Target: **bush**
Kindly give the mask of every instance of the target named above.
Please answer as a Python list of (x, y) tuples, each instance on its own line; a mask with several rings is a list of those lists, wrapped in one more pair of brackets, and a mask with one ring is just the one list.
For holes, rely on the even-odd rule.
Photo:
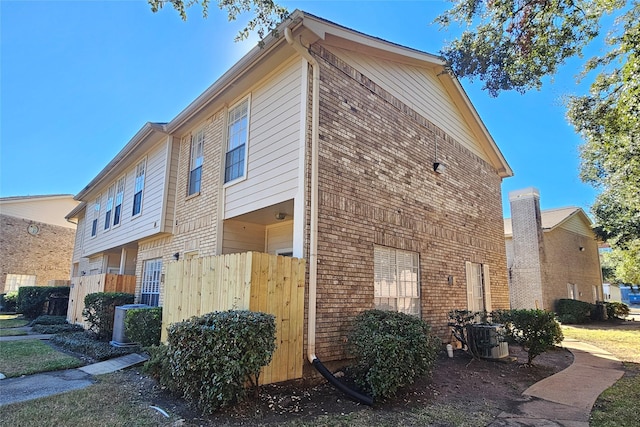
[(275, 319), (272, 315), (256, 312), (231, 310), (223, 312), (215, 312), (170, 325), (168, 331), (167, 359), (171, 377), (171, 383), (166, 385), (181, 393), (184, 398), (200, 407), (206, 414), (242, 399), (246, 392), (245, 387), (249, 383), (257, 390), (260, 369), (270, 362), (275, 346)]
[(556, 305), (556, 313), (560, 319), (565, 319), (562, 323), (575, 323), (580, 324), (588, 322), (590, 320), (591, 314), (595, 307), (594, 305), (586, 302), (570, 299), (559, 299)]
[(67, 297), (69, 296), (70, 288), (67, 286), (56, 287), (30, 286), (23, 286), (18, 289), (17, 304), (17, 311), (28, 318), (33, 319), (43, 314), (45, 305), (53, 295)]
[(41, 315), (31, 322), (31, 326), (40, 325), (60, 325), (67, 324), (66, 316), (57, 316), (45, 315)]
[(158, 346), (160, 342), (162, 322), (162, 307), (152, 307), (150, 308), (142, 308), (130, 309), (126, 311), (125, 322), (125, 334), (127, 338), (133, 342), (137, 343), (144, 347), (154, 346)]
[(624, 303), (612, 301), (612, 302), (604, 302), (606, 308), (607, 314), (608, 319), (621, 319), (629, 315), (630, 311), (628, 306)]
[(84, 329), (82, 326), (73, 324), (64, 324), (50, 325), (40, 324), (34, 326), (31, 331), (42, 334), (57, 334), (83, 331)]
[(88, 324), (90, 330), (94, 332), (99, 340), (111, 340), (113, 333), (113, 326), (115, 311), (114, 307), (133, 303), (134, 299), (134, 294), (111, 292), (99, 292), (86, 295), (84, 300), (85, 306), (82, 312), (84, 318)]
[(146, 347), (146, 350), (149, 355), (149, 359), (144, 363), (142, 370), (146, 373), (171, 390), (175, 390), (177, 389), (172, 379), (171, 372), (171, 367), (169, 361), (169, 346), (162, 344)]
[(8, 312), (14, 312), (16, 311), (18, 291), (12, 291), (5, 294), (0, 294), (0, 303), (1, 311)]
[(128, 347), (116, 347), (112, 346), (107, 342), (96, 340), (95, 334), (85, 330), (85, 332), (75, 332), (64, 334), (54, 335), (49, 341), (64, 349), (70, 351), (83, 354), (93, 359), (100, 361), (132, 353), (140, 350), (138, 346)]
[(353, 329), (349, 337), (349, 347), (356, 359), (354, 370), (356, 383), (377, 398), (393, 397), (398, 389), (412, 383), (420, 377), (429, 376), (433, 370), (440, 342), (436, 337), (431, 336), (429, 324), (416, 317), (402, 313), (369, 309), (356, 317)]
[(515, 310), (497, 311), (492, 313), (492, 317), (493, 321), (504, 324), (506, 329), (506, 333), (512, 340), (521, 345), (528, 354), (528, 358), (527, 365), (531, 365), (534, 358), (549, 349), (562, 342), (563, 336), (560, 326), (556, 319), (555, 313), (542, 310), (531, 310), (517, 309)]

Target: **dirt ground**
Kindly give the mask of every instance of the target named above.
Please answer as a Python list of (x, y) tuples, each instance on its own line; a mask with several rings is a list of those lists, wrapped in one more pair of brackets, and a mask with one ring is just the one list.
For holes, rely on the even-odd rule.
[[(532, 384), (569, 366), (573, 359), (571, 353), (561, 348), (546, 352), (534, 359), (534, 367), (523, 367), (527, 354), (518, 346), (510, 345), (510, 358), (498, 361), (474, 360), (458, 349), (451, 360), (443, 350), (432, 378), (422, 380), (402, 390), (394, 400), (375, 404), (375, 416), (384, 419), (385, 415), (437, 404), (452, 405), (458, 410), (471, 414), (481, 411), (494, 416), (513, 407), (521, 397), (521, 393)], [(152, 404), (183, 420), (178, 424), (183, 426), (244, 425), (275, 425), (297, 420), (313, 424), (314, 419), (323, 415), (344, 415), (359, 411), (372, 410), (351, 400), (323, 380), (320, 384), (303, 386), (299, 383), (292, 383), (262, 386), (259, 400), (250, 399), (233, 407), (225, 409), (211, 416), (202, 416), (200, 412), (161, 388), (156, 382), (134, 369), (126, 371), (126, 381)]]

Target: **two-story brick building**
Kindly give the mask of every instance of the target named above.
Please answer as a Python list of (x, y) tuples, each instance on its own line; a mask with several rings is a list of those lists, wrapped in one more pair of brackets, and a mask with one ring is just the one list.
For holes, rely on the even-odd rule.
[(163, 274), (167, 264), (178, 259), (250, 251), (287, 255), (307, 259), (305, 321), (309, 327), (303, 342), (310, 356), (317, 352), (327, 362), (346, 358), (344, 344), (351, 320), (358, 312), (375, 307), (412, 313), (425, 319), (448, 341), (447, 312), (455, 308), (509, 308), (501, 200), (501, 180), (513, 174), (458, 81), (446, 71), (446, 64), (438, 57), (357, 32), (297, 10), (279, 29), (280, 37), (266, 37), (264, 46), (253, 49), (168, 124), (147, 124), (77, 197), (84, 204), (69, 215), (78, 220), (74, 265), (74, 275), (111, 272), (137, 276), (136, 294), (139, 302), (163, 305)]

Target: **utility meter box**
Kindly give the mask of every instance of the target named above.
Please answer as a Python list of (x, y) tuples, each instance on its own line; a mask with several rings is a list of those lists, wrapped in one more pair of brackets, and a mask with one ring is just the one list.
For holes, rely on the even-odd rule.
[(125, 335), (125, 319), (127, 311), (133, 309), (146, 308), (150, 308), (150, 306), (143, 304), (126, 304), (128, 305), (118, 306), (115, 309), (112, 340), (110, 344), (116, 347), (126, 347), (136, 345), (136, 343), (132, 343)]

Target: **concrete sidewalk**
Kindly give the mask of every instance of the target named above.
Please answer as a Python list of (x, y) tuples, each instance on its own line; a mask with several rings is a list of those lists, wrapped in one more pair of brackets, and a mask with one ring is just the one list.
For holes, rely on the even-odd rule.
[[(133, 353), (105, 361), (96, 363), (75, 369), (48, 372), (19, 377), (0, 380), (0, 406), (30, 400), (62, 393), (87, 387), (95, 382), (93, 376), (105, 374), (128, 368), (143, 363), (148, 359), (145, 355)], [(52, 335), (38, 334), (31, 334), (27, 335), (0, 337), (0, 346), (2, 342), (33, 339), (48, 340)]]
[(497, 419), (488, 426), (492, 427), (520, 427), (524, 426), (543, 427), (588, 427), (590, 413), (593, 405), (601, 393), (615, 383), (624, 373), (621, 362), (609, 353), (597, 347), (569, 339), (564, 339), (563, 346), (571, 351), (574, 356), (574, 361), (568, 368), (533, 385), (523, 392), (523, 399), (514, 413), (501, 413)]

